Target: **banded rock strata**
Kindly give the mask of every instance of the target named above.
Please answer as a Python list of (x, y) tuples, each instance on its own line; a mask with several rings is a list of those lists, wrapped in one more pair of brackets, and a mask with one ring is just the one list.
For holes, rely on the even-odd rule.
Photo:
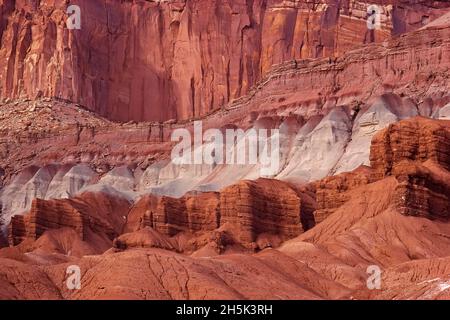
[[(260, 0), (233, 0), (113, 1), (100, 2), (87, 0), (53, 1), (1, 0), (0, 5), (0, 66), (0, 99), (52, 97), (70, 100), (111, 119), (125, 121), (184, 119), (204, 115), (223, 106), (228, 102), (245, 94), (276, 64), (294, 59), (316, 58), (340, 55), (354, 46), (374, 41), (381, 42), (392, 35), (420, 28), (441, 14), (449, 6), (446, 1), (404, 0), (375, 1), (333, 0), (310, 1)], [(66, 9), (68, 4), (80, 5), (82, 17), (82, 30), (67, 30), (66, 25)], [(367, 8), (370, 3), (380, 5), (382, 28), (371, 33), (367, 28)]]

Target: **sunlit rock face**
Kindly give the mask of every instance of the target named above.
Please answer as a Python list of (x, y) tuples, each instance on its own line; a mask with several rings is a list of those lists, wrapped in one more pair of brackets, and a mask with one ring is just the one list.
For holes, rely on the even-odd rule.
[[(262, 174), (261, 164), (228, 165), (219, 163), (209, 164), (173, 164), (170, 152), (174, 146), (170, 136), (176, 128), (185, 128), (192, 131), (193, 122), (141, 123), (114, 123), (76, 105), (44, 98), (34, 101), (10, 102), (2, 106), (0, 147), (3, 187), (0, 194), (4, 224), (9, 223), (11, 216), (28, 212), (33, 199), (53, 199), (70, 198), (85, 192), (104, 192), (133, 201), (146, 194), (179, 198), (190, 191), (217, 192), (242, 180), (255, 180), (263, 176), (302, 184), (352, 170), (369, 163), (370, 142), (377, 132), (397, 121), (417, 116), (445, 119), (448, 113), (449, 85), (447, 70), (450, 62), (449, 29), (446, 14), (426, 28), (377, 44), (372, 44), (351, 50), (341, 57), (335, 59), (299, 60), (286, 62), (271, 69), (263, 80), (249, 93), (217, 112), (201, 118), (204, 128), (242, 128), (249, 139), (249, 130), (266, 130), (279, 129), (279, 167), (269, 176)], [(235, 142), (234, 154), (248, 153), (248, 147)], [(266, 151), (270, 143), (271, 135), (260, 141)]]
[[(337, 56), (357, 45), (385, 40), (393, 34), (403, 33), (421, 27), (439, 15), (449, 4), (444, 1), (341, 1), (333, 0), (311, 1), (251, 0), (120, 1), (110, 0), (103, 2), (85, 0), (73, 1), (81, 10), (81, 30), (66, 29), (66, 0), (31, 2), (27, 0), (0, 0), (0, 98), (7, 99), (46, 97), (57, 97), (75, 102), (113, 120), (154, 120), (185, 119), (206, 114), (245, 94), (276, 64), (289, 60)], [(367, 28), (367, 8), (374, 4), (379, 6), (380, 28), (372, 31)]]
[[(9, 241), (14, 247), (0, 249), (0, 297), (4, 299), (109, 299), (116, 298), (139, 299), (170, 299), (174, 297), (203, 299), (242, 298), (255, 299), (279, 297), (292, 299), (449, 299), (447, 281), (450, 268), (449, 180), (450, 121), (415, 117), (394, 123), (374, 136), (371, 151), (371, 166), (323, 179), (303, 188), (297, 188), (288, 183), (271, 179), (259, 179), (255, 181), (242, 181), (217, 193), (192, 193), (179, 199), (149, 195), (132, 204), (125, 199), (103, 193), (84, 193), (72, 199), (54, 200), (34, 200), (30, 212), (24, 216), (15, 216), (9, 226)], [(85, 270), (85, 284), (79, 291), (68, 290), (64, 281), (68, 265), (75, 265)], [(366, 269), (373, 265), (382, 266), (385, 277), (383, 281), (384, 290), (367, 290)], [(302, 231), (299, 222), (306, 212), (316, 224)], [(111, 175), (129, 176), (129, 171), (119, 167)], [(40, 286), (41, 290), (29, 290), (29, 285)], [(314, 197), (317, 201), (308, 202), (307, 197)], [(187, 285), (179, 287), (180, 278)], [(271, 291), (263, 291), (262, 285)]]
[[(367, 30), (367, 1), (237, 1), (136, 1), (79, 1), (83, 16), (81, 30), (66, 30), (66, 1), (0, 1), (0, 98), (7, 98), (0, 102), (0, 299), (444, 299), (450, 299), (450, 124), (449, 118), (450, 18), (449, 1), (372, 1), (379, 6), (381, 29)], [(203, 144), (189, 141), (188, 150), (203, 157), (200, 162), (177, 163), (172, 157), (177, 141), (170, 138), (179, 129), (191, 136), (198, 124), (220, 136), (226, 129), (243, 130), (232, 146), (231, 157), (249, 156), (256, 141), (256, 162), (235, 164), (205, 161), (205, 149), (211, 154), (212, 142), (201, 136)], [(379, 266), (382, 272), (382, 290), (368, 290), (367, 267)], [(79, 291), (67, 288), (68, 266), (82, 269), (82, 286)], [(268, 173), (264, 159), (269, 153), (274, 170)]]

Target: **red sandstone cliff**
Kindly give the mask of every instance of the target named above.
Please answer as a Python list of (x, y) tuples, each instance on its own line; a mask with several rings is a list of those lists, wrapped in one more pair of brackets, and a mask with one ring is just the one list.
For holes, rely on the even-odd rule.
[[(86, 37), (48, 26), (50, 21), (62, 22), (64, 15), (41, 2), (0, 1), (1, 55), (6, 72), (0, 74), (0, 90), (7, 90), (18, 102), (11, 101), (0, 108), (0, 174), (2, 181), (0, 219), (17, 212), (9, 225), (9, 248), (0, 249), (0, 299), (118, 299), (274, 299), (378, 299), (448, 299), (450, 260), (450, 121), (413, 117), (418, 114), (442, 119), (449, 118), (448, 73), (450, 60), (449, 25), (441, 25), (350, 51), (339, 58), (287, 62), (265, 71), (277, 59), (338, 55), (355, 43), (367, 41), (367, 34), (349, 33), (364, 25), (349, 17), (351, 4), (353, 18), (362, 12), (356, 1), (342, 1), (339, 18), (331, 3), (327, 9), (318, 1), (308, 1), (311, 11), (299, 10), (289, 1), (232, 2), (178, 1), (163, 2), (139, 1), (105, 2), (105, 8), (96, 2), (80, 2), (91, 16), (103, 17), (106, 21), (90, 22)], [(188, 123), (113, 123), (70, 103), (44, 98), (32, 102), (25, 98), (41, 94), (33, 89), (45, 87), (41, 95), (53, 95), (61, 89), (61, 97), (79, 102), (109, 116), (145, 119), (185, 118), (215, 109), (217, 94), (225, 101), (242, 94), (261, 76), (263, 81), (247, 95), (204, 119), (205, 127), (231, 125), (265, 127), (282, 124), (283, 146), (297, 145), (301, 157), (285, 158), (294, 165), (316, 153), (322, 158), (341, 158), (340, 149), (353, 150), (343, 162), (361, 157), (375, 131), (388, 126), (373, 138), (369, 166), (300, 186), (278, 180), (239, 180), (238, 167), (221, 173), (198, 167), (173, 168), (165, 162), (170, 145), (166, 142), (172, 130)], [(442, 1), (400, 1), (395, 3), (385, 30), (376, 37), (418, 28), (448, 4)], [(217, 192), (191, 192), (180, 198), (148, 194), (169, 191), (196, 178), (206, 170), (206, 183), (229, 179), (235, 183)], [(153, 95), (154, 76), (163, 83), (157, 97), (168, 97), (171, 107), (144, 112), (145, 96), (129, 101), (143, 92)], [(383, 290), (367, 291), (366, 266), (375, 264), (383, 268)], [(78, 264), (83, 272), (81, 291), (70, 291), (65, 287), (66, 266)], [(312, 162), (301, 164), (290, 178), (321, 170), (322, 161), (311, 156)], [(139, 30), (154, 31), (142, 18), (155, 19), (159, 43), (144, 42)], [(53, 57), (51, 37), (42, 36), (41, 30), (62, 32)], [(172, 87), (175, 83), (192, 98), (183, 101)], [(166, 25), (169, 16), (172, 39), (165, 43)], [(299, 52), (294, 44), (299, 38), (304, 45)], [(308, 30), (299, 36), (297, 25)], [(199, 106), (211, 97), (214, 103)], [(167, 183), (161, 190), (149, 188)], [(0, 247), (6, 242), (0, 231)], [(304, 9), (306, 0), (295, 4)], [(59, 0), (44, 3), (62, 5)], [(215, 14), (206, 15), (203, 6)], [(107, 105), (97, 106), (106, 97)], [(326, 150), (327, 144), (340, 147)], [(214, 89), (204, 91), (205, 83)]]
[[(273, 68), (249, 94), (240, 98), (214, 114), (202, 118), (205, 129), (212, 127), (219, 128), (225, 125), (232, 124), (245, 129), (260, 122), (297, 122), (300, 126), (319, 116), (325, 116), (338, 105), (343, 105), (349, 112), (366, 111), (379, 96), (403, 114), (410, 112), (430, 117), (450, 101), (448, 95), (450, 84), (448, 80), (448, 69), (450, 65), (450, 29), (444, 25), (414, 32), (380, 44), (372, 44), (353, 50), (335, 60), (323, 59), (284, 63)], [(128, 165), (145, 169), (157, 160), (167, 159), (171, 131), (181, 126), (191, 128), (191, 124), (186, 122), (161, 124), (153, 123), (138, 123), (116, 124), (82, 110), (75, 104), (69, 104), (44, 98), (36, 101), (25, 100), (3, 104), (0, 116), (0, 165), (4, 171), (0, 176), (7, 184), (13, 176), (28, 166), (44, 166), (53, 162), (75, 163), (88, 162), (97, 172), (104, 173), (115, 166)], [(366, 122), (371, 125), (370, 116)]]
[(82, 30), (68, 30), (65, 25), (66, 17), (66, 1), (58, 0), (50, 1), (0, 0), (0, 98), (34, 98), (42, 96), (63, 98), (82, 105), (113, 120), (154, 120), (185, 119), (206, 114), (243, 95), (275, 64), (294, 59), (314, 58), (339, 55), (353, 46), (373, 41), (382, 41), (391, 35), (418, 28), (440, 14), (447, 5), (446, 1), (369, 1), (382, 5), (382, 28), (369, 35), (366, 24), (367, 1), (338, 0), (305, 1), (255, 0), (250, 1), (238, 0), (216, 1), (205, 0), (147, 1), (105, 1), (77, 0), (69, 3), (80, 5), (82, 16)]

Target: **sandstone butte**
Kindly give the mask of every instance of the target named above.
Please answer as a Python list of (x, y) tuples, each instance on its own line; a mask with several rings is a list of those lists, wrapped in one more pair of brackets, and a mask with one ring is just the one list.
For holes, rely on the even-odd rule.
[[(66, 1), (35, 2), (0, 0), (0, 182), (0, 299), (450, 299), (450, 4), (446, 1), (371, 1), (382, 8), (382, 28), (372, 33), (366, 28), (366, 1), (203, 1), (106, 1), (100, 6), (96, 1), (78, 1), (84, 13), (83, 32), (64, 28)], [(192, 129), (194, 119), (202, 119), (205, 128), (280, 128), (280, 171), (272, 177), (261, 177), (256, 165), (175, 165), (170, 161), (171, 133), (176, 128)], [(367, 266), (378, 265), (382, 271), (382, 290), (367, 289)], [(81, 271), (81, 290), (68, 290), (66, 269), (77, 264)]]

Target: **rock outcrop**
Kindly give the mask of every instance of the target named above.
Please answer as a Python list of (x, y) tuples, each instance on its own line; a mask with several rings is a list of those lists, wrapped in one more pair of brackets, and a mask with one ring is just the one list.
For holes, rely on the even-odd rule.
[(313, 183), (315, 191), (315, 198), (317, 205), (317, 209), (314, 213), (315, 222), (316, 224), (320, 223), (333, 212), (349, 200), (352, 196), (347, 192), (349, 191), (376, 181), (376, 180), (373, 176), (371, 168), (367, 167), (361, 167), (349, 173), (345, 173), (323, 179), (315, 183)]
[(0, 248), (5, 247), (9, 245), (8, 243), (8, 239), (7, 238), (3, 232), (0, 232)]
[(445, 221), (450, 221), (450, 173), (438, 165), (428, 162), (427, 165), (416, 164), (409, 161), (402, 161), (393, 168), (393, 174), (399, 183), (395, 190), (395, 205), (399, 212), (405, 215), (414, 216), (420, 216), (432, 219), (439, 219)]
[(235, 231), (235, 235), (238, 240), (243, 243), (251, 243), (256, 241), (258, 236), (265, 233), (278, 235), (285, 239), (291, 238), (301, 233), (302, 229), (300, 216), (301, 206), (301, 201), (296, 191), (291, 187), (288, 184), (274, 180), (260, 179), (254, 182), (252, 181), (244, 181), (224, 189), (221, 193), (220, 198), (221, 224), (228, 224), (231, 229)]
[(398, 183), (393, 192), (392, 204), (397, 211), (405, 215), (420, 216), (428, 218), (445, 220), (449, 219), (450, 193), (448, 180), (449, 176), (448, 150), (450, 150), (450, 133), (448, 121), (439, 121), (418, 117), (411, 119), (397, 122), (375, 135), (372, 142), (370, 155), (371, 167), (361, 167), (351, 172), (329, 177), (313, 183), (317, 210), (313, 213), (316, 224), (320, 223), (344, 204), (352, 198), (352, 190), (365, 186), (388, 177), (393, 176)]
[(116, 237), (122, 233), (130, 203), (126, 200), (122, 198), (116, 197), (103, 193), (85, 193), (74, 199), (48, 200), (34, 199), (30, 211), (25, 215), (19, 215), (13, 216), (9, 225), (9, 244), (13, 246), (17, 245), (27, 239), (36, 240), (48, 230), (64, 228), (70, 228), (74, 230), (81, 240), (88, 240), (91, 233), (110, 240), (111, 241)]
[(150, 227), (156, 231), (168, 236), (173, 236), (181, 232), (186, 232), (190, 233), (211, 231), (219, 228), (220, 215), (219, 208), (219, 193), (201, 193), (197, 195), (188, 195), (178, 199), (169, 197), (159, 197), (151, 195), (145, 196), (138, 201), (130, 211), (125, 229), (125, 232), (131, 232), (136, 231), (145, 227)]
[[(383, 8), (382, 29), (370, 33), (365, 26), (367, 1), (196, 0), (152, 1), (81, 1), (84, 33), (64, 28), (66, 1), (0, 0), (0, 85), (0, 99), (6, 93), (7, 100), (0, 108), (0, 231), (8, 230), (8, 239), (0, 232), (0, 248), (8, 240), (10, 247), (0, 249), (0, 299), (403, 299), (448, 299), (450, 290), (450, 128), (449, 115), (450, 21), (448, 13), (428, 25), (428, 21), (448, 10), (448, 1), (372, 0)], [(268, 179), (261, 179), (261, 164), (225, 165), (216, 163), (177, 165), (170, 161), (170, 134), (177, 128), (193, 129), (192, 116), (202, 120), (204, 128), (280, 129), (280, 169)], [(66, 288), (67, 266), (79, 265), (82, 275), (80, 291)], [(368, 267), (376, 265), (382, 270), (382, 290), (367, 289)], [(95, 113), (105, 114), (114, 119), (155, 119), (166, 122), (116, 123)], [(145, 102), (153, 97), (154, 108), (144, 108)], [(420, 29), (391, 39), (386, 39), (413, 29)], [(267, 150), (269, 138), (259, 141)], [(367, 44), (350, 50), (356, 43)], [(155, 37), (145, 42), (152, 31)]]
[(260, 239), (266, 237), (278, 237), (280, 241), (295, 237), (314, 225), (313, 213), (315, 209), (315, 203), (308, 194), (299, 192), (296, 188), (287, 183), (275, 180), (259, 179), (255, 181), (244, 181), (226, 188), (216, 193), (212, 192), (189, 194), (181, 198), (159, 197), (151, 195), (142, 197), (130, 211), (124, 232), (133, 232), (148, 227), (166, 236), (173, 237), (180, 233), (197, 234), (211, 233), (216, 230), (227, 233), (231, 239), (238, 243), (250, 248)]
[[(274, 65), (288, 60), (336, 56), (359, 44), (382, 41), (393, 35), (419, 28), (440, 15), (449, 4), (445, 1), (433, 1), (391, 0), (385, 1), (323, 0), (319, 1), (243, 0), (214, 1), (206, 0), (142, 1), (115, 1), (97, 2), (88, 0), (40, 2), (31, 2), (24, 0), (1, 0), (0, 5), (0, 99), (55, 97), (75, 102), (113, 120), (153, 120), (186, 119), (206, 114), (247, 93)], [(68, 30), (66, 9), (70, 3), (81, 7), (81, 30)], [(379, 6), (381, 25), (380, 30), (367, 30), (367, 8), (374, 4)]]
[[(9, 245), (17, 245), (27, 239), (37, 239), (48, 230), (63, 228), (73, 228), (83, 242), (87, 239), (90, 231), (112, 240), (123, 233), (133, 233), (148, 228), (168, 239), (183, 234), (189, 238), (197, 238), (186, 244), (172, 245), (179, 251), (190, 251), (199, 249), (210, 241), (217, 241), (219, 247), (225, 247), (229, 244), (237, 243), (251, 249), (277, 245), (284, 240), (290, 239), (313, 227), (315, 223), (313, 212), (317, 208), (312, 194), (300, 190), (286, 182), (266, 179), (259, 179), (255, 181), (243, 181), (217, 192), (196, 192), (180, 198), (173, 198), (165, 196), (146, 195), (134, 204), (128, 213), (129, 202), (117, 194), (100, 192), (94, 193), (86, 192), (74, 198), (57, 200), (33, 200), (30, 211), (23, 215), (12, 216), (9, 226)], [(128, 241), (118, 238), (117, 247)], [(131, 237), (143, 237), (137, 234)]]
[(377, 171), (379, 179), (380, 178), (391, 174), (395, 164), (399, 163), (403, 160), (409, 160), (423, 162), (430, 160), (441, 166), (446, 170), (450, 170), (450, 133), (448, 121), (437, 121), (422, 118), (412, 121), (403, 121), (391, 125), (386, 129), (376, 135), (372, 142), (370, 159), (372, 168)]
[(182, 252), (179, 247), (176, 241), (170, 239), (164, 235), (149, 227), (145, 227), (135, 232), (126, 233), (115, 239), (114, 238), (113, 247), (117, 250), (124, 251), (128, 249), (139, 248), (157, 248), (172, 251), (177, 251)]
[[(228, 105), (223, 109), (202, 119), (204, 129), (219, 128), (229, 125), (245, 129), (258, 126), (270, 120), (288, 130), (284, 138), (281, 179), (300, 178), (306, 183), (329, 175), (353, 170), (362, 164), (369, 165), (369, 142), (374, 133), (393, 122), (419, 114), (428, 117), (445, 113), (449, 90), (448, 71), (450, 58), (449, 25), (439, 24), (378, 44), (374, 44), (350, 51), (335, 60), (324, 59), (290, 62), (274, 67), (250, 93)], [(4, 171), (0, 178), (7, 183), (24, 168), (35, 165), (41, 167), (54, 163), (88, 163), (92, 169), (101, 175), (114, 168), (126, 165), (144, 172), (145, 181), (139, 181), (140, 188), (151, 189), (157, 194), (179, 197), (190, 190), (217, 191), (242, 179), (256, 179), (259, 175), (259, 167), (236, 168), (231, 171), (220, 167), (200, 168), (196, 166), (176, 168), (167, 162), (171, 148), (170, 135), (174, 129), (182, 127), (192, 130), (192, 122), (166, 123), (129, 123), (120, 125), (106, 120), (82, 109), (77, 105), (44, 98), (36, 101), (11, 102), (2, 106), (0, 126), (4, 138), (0, 139), (1, 165)], [(312, 148), (317, 147), (317, 141), (323, 141), (320, 160)], [(322, 171), (310, 170), (317, 161), (321, 161)], [(54, 194), (63, 194), (67, 191), (50, 188)], [(31, 195), (32, 187), (27, 192)], [(303, 154), (308, 155), (298, 159)]]
[(450, 197), (449, 179), (450, 163), (450, 127), (448, 121), (440, 121), (421, 118), (416, 118), (396, 123), (391, 125), (374, 137), (371, 149), (371, 163), (377, 177), (380, 178), (391, 175), (395, 176), (399, 184), (395, 191), (396, 196), (395, 200), (396, 206), (401, 213), (406, 215), (421, 216), (434, 219), (449, 219)]
[[(241, 182), (218, 193), (189, 194), (179, 199), (154, 196), (143, 198), (130, 212), (124, 234), (117, 232), (125, 222), (115, 210), (121, 205), (105, 205), (105, 200), (95, 204), (97, 211), (91, 210), (86, 199), (35, 201), (36, 211), (23, 219), (14, 219), (11, 227), (20, 241), (21, 233), (35, 232), (17, 247), (0, 249), (0, 298), (89, 299), (97, 298), (158, 299), (210, 299), (237, 298), (257, 299), (281, 297), (288, 299), (355, 299), (401, 298), (444, 299), (448, 297), (448, 257), (450, 253), (449, 190), (450, 173), (446, 166), (446, 158), (437, 156), (434, 147), (438, 143), (447, 148), (449, 122), (416, 117), (393, 124), (374, 138), (372, 152), (373, 168), (365, 167), (298, 188), (288, 183), (269, 179)], [(84, 238), (89, 243), (84, 230), (91, 230), (108, 238), (112, 249), (100, 255), (90, 255), (95, 249), (80, 242)], [(245, 245), (252, 244), (265, 249), (255, 254), (244, 251), (221, 255), (225, 242), (224, 231)], [(71, 291), (65, 285), (67, 265), (79, 265), (83, 273), (81, 290)], [(211, 230), (209, 236), (192, 240), (205, 247), (188, 256), (192, 251), (184, 252), (182, 233), (201, 233), (202, 228)], [(300, 225), (302, 204), (311, 211), (316, 200), (319, 209), (315, 213), (318, 224), (302, 234)], [(383, 272), (382, 290), (367, 290), (367, 266), (379, 265)], [(284, 243), (276, 249), (270, 248), (272, 239), (261, 237), (274, 234), (286, 239), (297, 233), (301, 235)], [(378, 152), (383, 152), (391, 145), (392, 157), (380, 158)], [(79, 224), (72, 222), (87, 212), (88, 222)], [(25, 289), (31, 283), (41, 289), (33, 292)], [(58, 220), (51, 214), (60, 209)], [(318, 213), (325, 210), (327, 214), (322, 218)], [(413, 136), (411, 128), (420, 128)], [(388, 134), (395, 131), (398, 139)], [(201, 248), (190, 243), (191, 249)], [(204, 246), (209, 240), (214, 246)], [(33, 241), (41, 231), (38, 241)], [(120, 235), (112, 242), (113, 235)], [(110, 224), (102, 224), (106, 219)]]

